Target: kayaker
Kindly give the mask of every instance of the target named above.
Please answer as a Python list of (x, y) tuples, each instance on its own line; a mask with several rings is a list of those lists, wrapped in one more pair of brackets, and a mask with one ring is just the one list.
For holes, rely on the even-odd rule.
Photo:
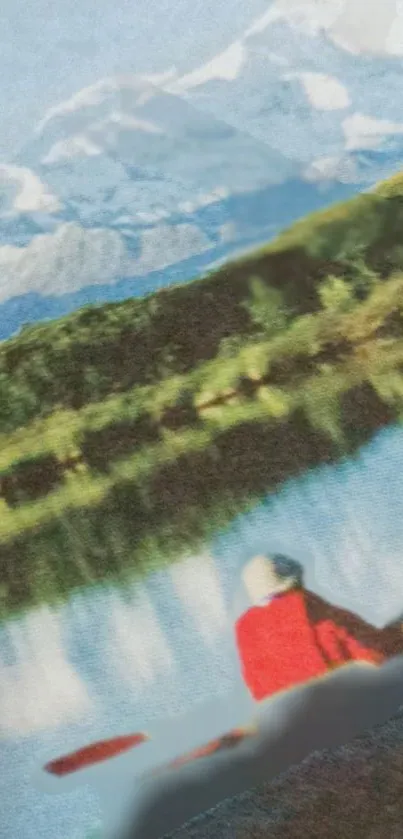
[(403, 653), (403, 631), (401, 622), (394, 623), (383, 629), (377, 629), (356, 615), (332, 605), (304, 587), (302, 567), (295, 561), (282, 555), (276, 555), (271, 558), (266, 556), (256, 556), (245, 567), (242, 577), (250, 605), (236, 622), (236, 639), (244, 680), (253, 698), (259, 701), (279, 692), (324, 675), (333, 669), (356, 660), (377, 666), (392, 657)]

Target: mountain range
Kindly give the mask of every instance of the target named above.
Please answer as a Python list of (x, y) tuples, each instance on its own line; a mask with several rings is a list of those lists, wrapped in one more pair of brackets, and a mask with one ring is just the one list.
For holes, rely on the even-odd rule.
[[(403, 155), (403, 124), (395, 119), (403, 74), (399, 59), (355, 54), (320, 20), (315, 27), (302, 17), (284, 16), (278, 1), (223, 52), (204, 65), (182, 76), (173, 68), (158, 76), (117, 75), (100, 80), (50, 109), (17, 150), (13, 159), (0, 165), (0, 339), (8, 336), (27, 322), (60, 315), (87, 303), (141, 295), (160, 286), (186, 281), (245, 249), (271, 238), (304, 214), (363, 190), (400, 168)], [(367, 83), (376, 76), (375, 86)]]

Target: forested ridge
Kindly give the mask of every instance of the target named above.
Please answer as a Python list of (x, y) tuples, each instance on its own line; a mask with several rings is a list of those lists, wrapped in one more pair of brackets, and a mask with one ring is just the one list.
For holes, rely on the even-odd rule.
[(302, 220), (268, 246), (222, 268), (207, 277), (136, 300), (83, 309), (54, 323), (31, 326), (0, 346), (0, 493), (3, 499), (0, 523), (0, 606), (6, 613), (40, 600), (55, 600), (77, 586), (144, 571), (185, 551), (289, 478), (352, 453), (379, 429), (401, 419), (403, 407), (403, 177), (395, 177), (370, 193)]
[(198, 365), (216, 356), (225, 341), (235, 336), (240, 341), (254, 337), (259, 330), (252, 307), (246, 305), (251, 296), (251, 279), (258, 277), (282, 309), (280, 327), (304, 313), (320, 311), (323, 306), (322, 285), (328, 276), (342, 278), (352, 296), (358, 300), (364, 299), (376, 282), (383, 282), (394, 270), (403, 268), (403, 245), (400, 241), (403, 222), (403, 179), (398, 177), (381, 185), (377, 190), (308, 217), (295, 225), (267, 247), (226, 265), (205, 278), (154, 293), (145, 298), (98, 306), (89, 306), (57, 321), (26, 327), (15, 337), (0, 344), (0, 432), (12, 430), (60, 407), (79, 409), (89, 402), (102, 400), (111, 393), (127, 391), (137, 385), (153, 384), (173, 374), (188, 372)]

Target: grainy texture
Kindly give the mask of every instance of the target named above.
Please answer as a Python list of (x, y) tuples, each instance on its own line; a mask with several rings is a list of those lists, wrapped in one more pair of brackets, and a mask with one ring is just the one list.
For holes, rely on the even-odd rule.
[(279, 776), (276, 780), (227, 801), (171, 834), (169, 839), (257, 839), (403, 839), (403, 711), (392, 720), (355, 739), (341, 748), (315, 753), (302, 763)]

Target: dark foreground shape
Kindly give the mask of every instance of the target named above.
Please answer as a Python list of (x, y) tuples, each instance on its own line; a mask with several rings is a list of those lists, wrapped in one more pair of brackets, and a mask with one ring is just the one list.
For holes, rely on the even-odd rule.
[(345, 746), (313, 755), (300, 766), (294, 767), (277, 779), (243, 795), (225, 801), (213, 811), (204, 815), (173, 834), (170, 839), (280, 839), (376, 839), (400, 839), (403, 835), (403, 711), (388, 723), (371, 730)]
[[(316, 750), (339, 747), (370, 727), (382, 723), (396, 713), (403, 702), (403, 659), (399, 658), (378, 669), (353, 665), (308, 688), (293, 691), (277, 705), (277, 714), (269, 701), (260, 719), (261, 733), (253, 747), (248, 743), (229, 753), (212, 757), (209, 769), (201, 773), (199, 760), (191, 767), (184, 767), (174, 772), (170, 769), (157, 785), (155, 779), (145, 782), (137, 792), (133, 790), (133, 812), (127, 828), (115, 839), (161, 839), (168, 836), (172, 839), (238, 839), (279, 839), (280, 833), (272, 833), (273, 818), (278, 814), (274, 801), (259, 811), (259, 823), (252, 828), (253, 807), (247, 803), (257, 796), (263, 797), (262, 791), (247, 792), (287, 770)], [(285, 833), (282, 824), (281, 838), (328, 839), (370, 839), (370, 830), (333, 833), (319, 830), (317, 820), (312, 831)], [(401, 833), (374, 834), (374, 839), (400, 838)], [(347, 818), (340, 805), (334, 809), (332, 818)], [(223, 801), (244, 792), (235, 803)], [(250, 828), (244, 819), (250, 814)], [(235, 815), (244, 808), (242, 818)], [(357, 822), (361, 816), (357, 804)], [(226, 808), (224, 818), (219, 815)]]

